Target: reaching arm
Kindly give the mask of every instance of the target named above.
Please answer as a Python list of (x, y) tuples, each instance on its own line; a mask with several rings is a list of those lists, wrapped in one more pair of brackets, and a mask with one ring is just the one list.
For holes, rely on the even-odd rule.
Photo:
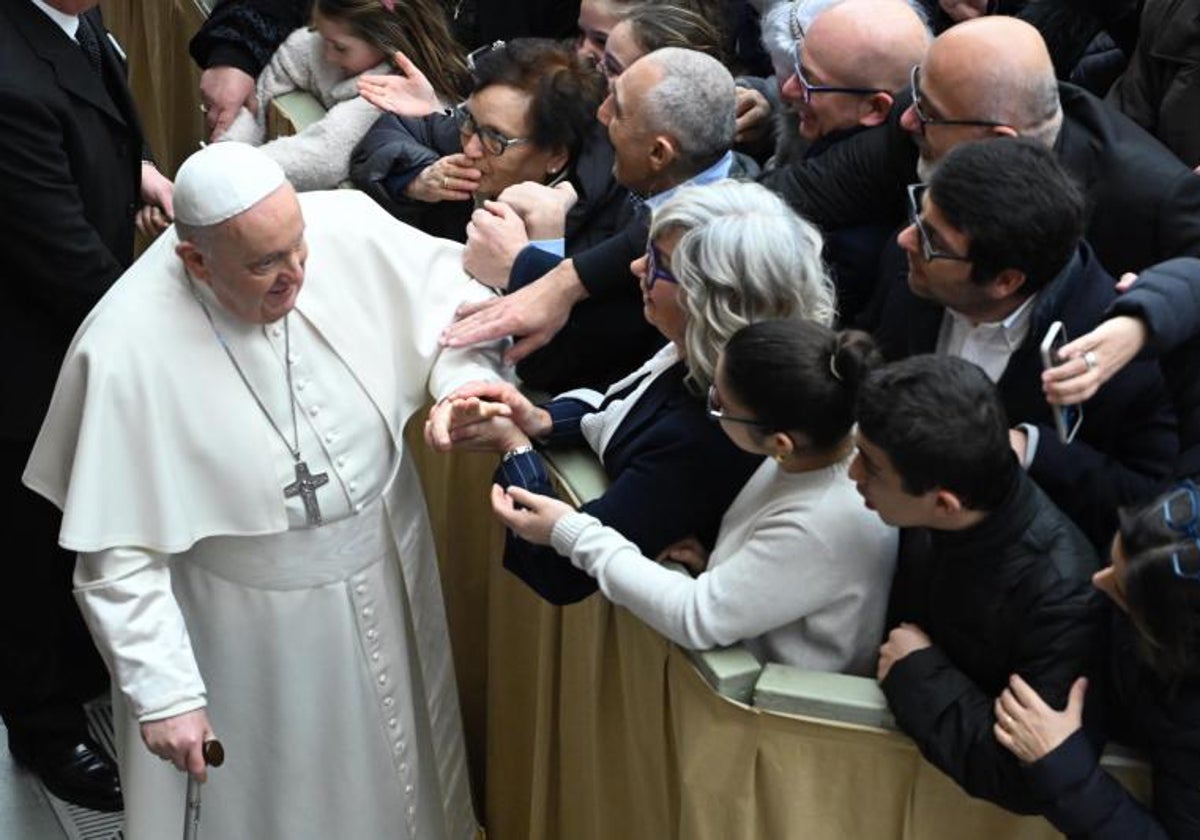
[[(989, 800), (1017, 813), (1035, 813), (1041, 807), (1026, 780), (1018, 760), (994, 738), (994, 699), (953, 663), (937, 644), (895, 661), (881, 685), (899, 725), (915, 741), (925, 757), (949, 775), (971, 795)], [(1049, 703), (1057, 708), (1064, 705), (1074, 679), (1087, 671), (1100, 636), (1100, 596), (1091, 591), (1090, 582), (1062, 580), (1022, 609), (1012, 605), (1010, 625), (1014, 628), (1011, 667)]]

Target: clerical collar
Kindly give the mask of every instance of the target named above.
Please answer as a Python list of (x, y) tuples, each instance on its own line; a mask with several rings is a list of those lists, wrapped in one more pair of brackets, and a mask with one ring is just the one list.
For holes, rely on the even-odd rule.
[(66, 33), (68, 37), (74, 40), (79, 26), (79, 17), (75, 15), (70, 15), (62, 12), (52, 7), (42, 0), (31, 0), (29, 1), (43, 12), (59, 27)]
[(727, 178), (732, 167), (734, 158), (732, 151), (727, 151), (716, 163), (684, 182), (647, 198), (644, 202), (651, 210), (655, 210), (670, 198), (680, 189), (686, 186), (703, 186)]

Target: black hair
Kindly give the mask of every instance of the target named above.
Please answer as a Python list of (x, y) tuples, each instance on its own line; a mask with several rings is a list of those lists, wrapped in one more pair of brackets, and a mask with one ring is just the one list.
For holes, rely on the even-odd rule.
[(949, 152), (936, 168), (930, 180), (929, 197), (952, 227), (969, 237), (968, 257), (973, 261), (972, 281), (984, 286), (1006, 269), (1017, 269), (1025, 274), (1025, 281), (1017, 294), (1024, 298), (1043, 288), (1066, 266), (1083, 235), (1084, 201), (1080, 189), (1049, 149), (1025, 139), (1005, 137), (960, 145)]
[(907, 493), (917, 495), (939, 488), (953, 492), (967, 508), (978, 511), (996, 510), (1011, 487), (1019, 467), (1011, 449), (1005, 412), (993, 385), (980, 367), (953, 356), (918, 355), (882, 367), (870, 373), (860, 388), (856, 411), (860, 434), (887, 453)]
[(573, 159), (596, 122), (596, 112), (606, 93), (606, 84), (603, 76), (592, 64), (579, 57), (571, 46), (565, 43), (543, 38), (519, 38), (504, 43), (478, 57), (474, 64), (472, 93), (495, 84), (513, 87), (531, 95), (530, 118), (532, 129), (530, 138), (535, 146), (547, 150), (565, 148)]
[(768, 432), (795, 431), (804, 433), (818, 450), (832, 449), (849, 433), (854, 421), (854, 405), (859, 386), (872, 366), (878, 363), (880, 356), (870, 335), (855, 331), (837, 332), (814, 321), (799, 319), (777, 319), (754, 323), (740, 329), (727, 342), (722, 355), (724, 377), (728, 388), (753, 414)]
[[(1196, 485), (1189, 483), (1142, 505), (1119, 509), (1119, 531), (1127, 562), (1122, 583), (1131, 619), (1139, 635), (1138, 655), (1168, 685), (1200, 677), (1200, 546), (1194, 538), (1168, 524), (1164, 511), (1171, 509), (1174, 521), (1186, 521), (1193, 513), (1200, 516), (1200, 505), (1195, 504)], [(1192, 522), (1193, 534), (1200, 523)]]

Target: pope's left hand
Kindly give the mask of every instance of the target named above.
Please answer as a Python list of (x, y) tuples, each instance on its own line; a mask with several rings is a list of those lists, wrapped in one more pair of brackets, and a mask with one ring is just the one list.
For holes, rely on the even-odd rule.
[(898, 627), (892, 629), (885, 643), (881, 646), (877, 671), (877, 679), (880, 683), (885, 680), (894, 664), (912, 653), (932, 646), (932, 641), (918, 625), (903, 621)]
[(1044, 702), (1040, 695), (1017, 674), (1013, 674), (1007, 687), (994, 703), (995, 723), (993, 733), (997, 740), (1023, 762), (1031, 763), (1040, 759), (1054, 750), (1082, 725), (1082, 715), (1087, 679), (1080, 676), (1071, 686), (1067, 706), (1061, 713)]
[(493, 288), (504, 289), (508, 286), (510, 272), (517, 255), (529, 242), (525, 225), (516, 211), (506, 204), (489, 200), (473, 212), (466, 229), (467, 241), (463, 256), (463, 266), (465, 271), (480, 283)]
[(529, 542), (540, 545), (550, 545), (551, 532), (559, 519), (573, 511), (572, 507), (558, 499), (534, 493), (519, 487), (511, 486), (506, 490), (497, 484), (493, 484), (491, 495), (492, 508), (499, 519), (518, 536)]
[(143, 161), (141, 167), (140, 195), (143, 205), (135, 217), (136, 228), (144, 235), (154, 238), (173, 222), (173, 183), (159, 172), (155, 166), (147, 161)]

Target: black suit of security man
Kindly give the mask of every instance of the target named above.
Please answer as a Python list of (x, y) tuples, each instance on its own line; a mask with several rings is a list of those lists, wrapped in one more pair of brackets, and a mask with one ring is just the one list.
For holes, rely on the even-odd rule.
[(124, 62), (90, 0), (56, 0), (52, 5), (65, 13), (80, 12), (77, 25), (91, 35), (100, 57), (96, 66), (60, 24), (30, 0), (0, 0), (0, 351), (6, 363), (0, 368), (0, 523), (7, 545), (4, 587), (0, 587), (0, 705), (14, 758), (39, 774), (53, 793), (96, 809), (118, 810), (122, 803), (115, 770), (88, 739), (81, 701), (103, 689), (106, 675), (70, 594), (73, 557), (58, 547), (59, 513), (20, 484), (20, 477), (49, 402), (61, 360), (80, 322), (132, 260), (135, 214), (139, 205), (143, 136), (125, 78)]

